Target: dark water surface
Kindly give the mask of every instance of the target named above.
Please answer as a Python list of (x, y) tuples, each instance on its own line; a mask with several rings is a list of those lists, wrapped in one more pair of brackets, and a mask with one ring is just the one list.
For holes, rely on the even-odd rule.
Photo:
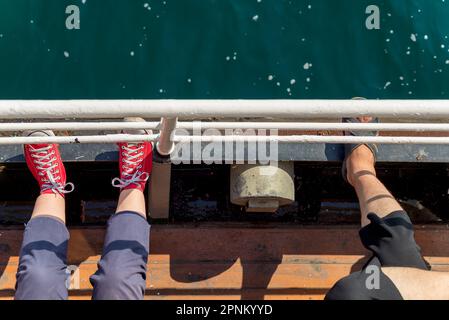
[[(308, 99), (313, 98), (346, 98), (357, 95), (373, 98), (449, 98), (449, 1), (437, 0), (185, 0), (0, 0), (0, 99), (107, 98), (276, 98)], [(77, 4), (81, 11), (81, 30), (67, 30), (65, 8), (71, 4)], [(372, 4), (380, 6), (381, 30), (369, 30), (365, 27), (366, 7)]]

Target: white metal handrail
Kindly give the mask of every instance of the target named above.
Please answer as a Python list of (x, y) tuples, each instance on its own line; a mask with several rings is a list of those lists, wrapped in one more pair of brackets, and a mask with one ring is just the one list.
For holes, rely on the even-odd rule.
[[(406, 131), (425, 132), (429, 131), (434, 132), (449, 132), (449, 123), (360, 123), (304, 122), (202, 122), (198, 123), (192, 122), (178, 122), (175, 128), (180, 129), (191, 130), (195, 128), (201, 128), (202, 130), (213, 129), (223, 130), (230, 129), (258, 129), (301, 130), (307, 131), (314, 130), (326, 130), (339, 131), (343, 130), (360, 131), (374, 130), (383, 131)], [(160, 130), (161, 126), (161, 122), (30, 122), (26, 123), (21, 122), (17, 123), (0, 123), (0, 132), (6, 132), (36, 130), (56, 130), (79, 131), (125, 130), (136, 129)]]
[(178, 118), (162, 118), (160, 125), (160, 133), (159, 138), (156, 145), (158, 151), (161, 155), (166, 156), (170, 155), (173, 151), (175, 147), (174, 141), (172, 138), (172, 132), (176, 129), (177, 123)]
[[(232, 135), (176, 135), (176, 129), (199, 131), (210, 129), (222, 130), (269, 129), (309, 131), (307, 130), (344, 130), (363, 131), (361, 130), (432, 132), (449, 132), (449, 100), (65, 100), (0, 100), (0, 120), (8, 122), (0, 123), (0, 132), (12, 132), (30, 130), (53, 130), (86, 131), (139, 129), (158, 130), (159, 134), (145, 135), (113, 134), (79, 135), (44, 137), (0, 136), (0, 145), (44, 143), (105, 143), (147, 141), (154, 141), (161, 155), (169, 155), (174, 148), (174, 143), (209, 142), (269, 142), (292, 143), (370, 143), (393, 144), (428, 144), (449, 145), (449, 137), (421, 137), (413, 136), (389, 137), (318, 135), (273, 135), (263, 136), (233, 133)], [(333, 122), (236, 122), (210, 121), (210, 118), (246, 117), (279, 119), (333, 119)], [(96, 121), (92, 122), (39, 122), (39, 119), (112, 119), (138, 116), (146, 118), (161, 117), (161, 121), (141, 122)], [(396, 123), (365, 124), (336, 122), (335, 119), (350, 116), (375, 116), (395, 119)], [(207, 122), (190, 121), (178, 122), (178, 117), (197, 120), (208, 119)], [(410, 121), (427, 120), (427, 123), (398, 123), (404, 119)], [(428, 120), (441, 121), (434, 124)], [(32, 122), (10, 122), (32, 120)]]
[(333, 118), (340, 118), (344, 116), (375, 116), (387, 118), (426, 119), (449, 119), (449, 100), (0, 100), (0, 119), (27, 119), (102, 118), (118, 118), (133, 117), (156, 118), (164, 117), (171, 118), (189, 119), (193, 118), (197, 120), (211, 118), (244, 117), (288, 119)]
[[(171, 140), (175, 143), (210, 142), (257, 142), (302, 143), (334, 143), (339, 144), (368, 143), (391, 144), (412, 144), (449, 145), (449, 137), (403, 137), (381, 136), (377, 137), (369, 136), (325, 136), (303, 135), (279, 136), (256, 136), (235, 135), (231, 136), (176, 136)], [(119, 134), (113, 134), (109, 135), (73, 136), (28, 137), (0, 137), (0, 145), (31, 144), (53, 143), (62, 144), (106, 143), (129, 142), (149, 141), (156, 142), (159, 140), (159, 135), (141, 135)]]

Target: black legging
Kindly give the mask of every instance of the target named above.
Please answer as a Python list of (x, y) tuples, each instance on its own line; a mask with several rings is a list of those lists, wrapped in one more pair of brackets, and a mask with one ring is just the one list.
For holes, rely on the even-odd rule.
[[(337, 282), (334, 286), (327, 294), (325, 300), (402, 300), (403, 298), (394, 283), (381, 271), (381, 267), (408, 267), (429, 270), (429, 268), (422, 256), (419, 247), (416, 243), (414, 237), (413, 226), (406, 212), (402, 211), (396, 211), (383, 218), (379, 218), (376, 214), (370, 213), (368, 217), (370, 224), (361, 229), (359, 233), (362, 242), (365, 247), (374, 254), (367, 264), (363, 267), (361, 271), (353, 273)], [(380, 278), (378, 287), (374, 289), (369, 289), (367, 285), (370, 281), (372, 274), (370, 266), (374, 266), (378, 268)]]

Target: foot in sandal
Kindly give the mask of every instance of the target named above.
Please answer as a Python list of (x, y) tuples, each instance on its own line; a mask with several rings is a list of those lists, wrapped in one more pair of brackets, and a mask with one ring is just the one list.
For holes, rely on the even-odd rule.
[[(353, 180), (356, 175), (366, 173), (376, 174), (374, 167), (376, 160), (378, 150), (376, 145), (368, 143), (366, 144), (345, 144), (344, 148), (345, 152), (345, 159), (342, 168), (342, 173), (344, 180), (353, 185)], [(370, 117), (361, 117), (359, 118), (343, 118), (342, 123), (379, 123), (379, 119)], [(377, 136), (379, 132), (375, 131), (345, 131), (344, 136)]]

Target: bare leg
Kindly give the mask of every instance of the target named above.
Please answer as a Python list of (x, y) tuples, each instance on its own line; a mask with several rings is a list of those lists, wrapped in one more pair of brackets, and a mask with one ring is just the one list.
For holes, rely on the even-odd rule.
[[(370, 150), (365, 146), (359, 146), (350, 156), (347, 161), (348, 175), (348, 180), (355, 189), (359, 200), (361, 212), (361, 221), (362, 227), (367, 225), (369, 221), (366, 216), (370, 213), (374, 213), (380, 217), (384, 217), (395, 211), (403, 210), (397, 201), (376, 176), (374, 165), (374, 158)], [(427, 271), (414, 268), (390, 267), (383, 267), (382, 270), (394, 283), (405, 300), (422, 300), (429, 299), (433, 300), (442, 299), (449, 299), (449, 273)]]
[(130, 189), (121, 191), (118, 202), (116, 213), (130, 211), (138, 213), (146, 219), (145, 201), (144, 196), (142, 191), (137, 189)]
[(56, 218), (60, 220), (65, 224), (65, 198), (58, 194), (41, 194), (36, 200), (34, 208), (32, 215), (32, 219), (41, 216), (48, 216)]
[(355, 189), (358, 197), (361, 211), (361, 223), (362, 227), (367, 225), (370, 221), (366, 218), (369, 213), (374, 213), (381, 218), (395, 211), (402, 210), (402, 208), (392, 195), (376, 176), (374, 165), (374, 157), (370, 149), (363, 145), (353, 151), (347, 160), (348, 180)]

